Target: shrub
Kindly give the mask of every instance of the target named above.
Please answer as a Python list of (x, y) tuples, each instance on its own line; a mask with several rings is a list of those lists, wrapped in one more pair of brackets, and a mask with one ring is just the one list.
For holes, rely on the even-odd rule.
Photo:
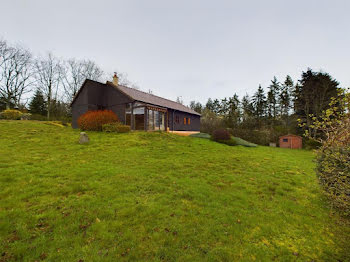
[(126, 133), (131, 131), (131, 129), (129, 125), (121, 125), (117, 126), (117, 132), (120, 133)]
[(20, 111), (19, 110), (7, 109), (0, 113), (0, 119), (15, 120), (19, 120), (21, 117), (23, 113)]
[(320, 148), (322, 144), (319, 142), (312, 139), (306, 139), (304, 143), (304, 148), (308, 150), (312, 150)]
[(130, 132), (131, 129), (130, 126), (121, 124), (120, 122), (118, 122), (114, 123), (104, 124), (102, 127), (102, 131), (106, 132), (110, 132), (125, 133)]
[(78, 125), (81, 130), (96, 131), (102, 131), (102, 127), (104, 124), (115, 123), (113, 122), (118, 122), (118, 118), (116, 114), (113, 111), (109, 110), (98, 110), (96, 111), (89, 111), (79, 117), (78, 121)]
[(102, 131), (105, 132), (117, 132), (117, 126), (121, 123), (117, 122), (115, 123), (110, 123), (102, 125)]
[(29, 113), (23, 113), (20, 118), (22, 120), (30, 120), (31, 118), (31, 114)]
[(318, 118), (312, 116), (313, 122), (311, 126), (316, 132), (305, 132), (306, 137), (313, 139), (321, 144), (321, 147), (317, 150), (316, 167), (317, 175), (326, 195), (330, 200), (331, 205), (339, 210), (343, 214), (350, 217), (350, 93), (343, 92), (337, 99), (331, 99), (330, 108), (325, 111), (322, 116)]
[(249, 141), (256, 144), (263, 145), (269, 145), (269, 143), (273, 141), (276, 142), (278, 142), (270, 139), (270, 135), (268, 130), (257, 130), (245, 128), (236, 128), (232, 130), (231, 134), (236, 137), (238, 137), (247, 141)]
[(200, 123), (201, 121), (201, 132), (211, 134), (216, 130), (224, 127), (224, 123), (223, 123), (222, 119), (213, 112), (207, 109), (203, 109), (205, 110), (202, 113)]
[(330, 200), (333, 207), (337, 208), (341, 213), (347, 216), (350, 216), (350, 112), (341, 118), (342, 120), (332, 125), (332, 132), (328, 134), (328, 139), (323, 142), (321, 147), (317, 151), (317, 158), (316, 156), (317, 165), (316, 169), (319, 180), (326, 194)]
[(226, 140), (227, 141), (231, 139), (231, 135), (230, 134), (227, 130), (223, 129), (219, 129), (214, 131), (211, 138), (213, 139), (211, 140), (217, 141), (217, 142)]
[(317, 157), (317, 174), (321, 184), (324, 189), (326, 194), (331, 201), (332, 205), (341, 211), (345, 215), (350, 216), (350, 146), (345, 147), (341, 147), (331, 146), (327, 147), (323, 146), (318, 152)]
[(42, 115), (38, 114), (32, 114), (30, 118), (31, 120), (46, 121), (47, 121), (47, 116)]

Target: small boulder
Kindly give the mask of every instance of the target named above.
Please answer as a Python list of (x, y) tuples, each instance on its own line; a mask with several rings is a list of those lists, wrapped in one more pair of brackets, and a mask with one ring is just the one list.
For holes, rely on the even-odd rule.
[(89, 142), (89, 138), (85, 132), (81, 132), (80, 134), (79, 143), (82, 144), (88, 144)]

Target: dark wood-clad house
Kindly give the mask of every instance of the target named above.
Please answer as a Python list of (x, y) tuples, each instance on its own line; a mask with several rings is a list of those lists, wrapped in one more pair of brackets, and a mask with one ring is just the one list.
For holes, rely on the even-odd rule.
[(155, 130), (168, 131), (200, 131), (200, 114), (189, 108), (179, 103), (131, 88), (118, 84), (118, 77), (115, 75), (112, 82), (107, 81), (105, 84), (87, 79), (83, 84), (71, 103), (72, 111), (72, 128), (78, 128), (77, 120), (81, 115), (90, 110), (101, 110), (106, 109), (111, 110), (116, 113), (121, 122), (131, 126), (131, 130), (144, 130), (151, 131)]

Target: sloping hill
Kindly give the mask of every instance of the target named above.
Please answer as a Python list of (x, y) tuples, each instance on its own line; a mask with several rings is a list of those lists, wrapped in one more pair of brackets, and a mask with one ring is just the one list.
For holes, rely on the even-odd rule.
[[(232, 137), (230, 138), (234, 141), (235, 145), (239, 145), (247, 147), (257, 147), (257, 145), (253, 143), (249, 142), (238, 137)], [(190, 137), (194, 137), (206, 139), (210, 139), (212, 137), (209, 134), (205, 133), (196, 133), (198, 134), (194, 134), (190, 135)]]
[(242, 147), (231, 147), (204, 139), (177, 136), (172, 134), (138, 132), (127, 134), (88, 133), (92, 142), (88, 145), (78, 145), (79, 131), (33, 121), (0, 121), (0, 261), (33, 261), (43, 259), (50, 261), (153, 260), (211, 261), (215, 260), (234, 261), (241, 260), (312, 261), (344, 261), (349, 260), (349, 225), (330, 211), (322, 197), (314, 172), (313, 155), (308, 151), (263, 147), (250, 148)]

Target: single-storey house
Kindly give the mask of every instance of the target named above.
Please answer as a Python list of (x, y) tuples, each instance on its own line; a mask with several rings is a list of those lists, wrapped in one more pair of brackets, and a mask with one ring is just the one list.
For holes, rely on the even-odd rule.
[(92, 110), (102, 110), (106, 109), (111, 110), (116, 114), (121, 122), (127, 125), (130, 125), (132, 130), (142, 130), (151, 131), (155, 130), (168, 131), (200, 131), (200, 119), (201, 115), (192, 109), (181, 104), (161, 97), (119, 84), (118, 78), (115, 74), (112, 82), (107, 81), (105, 84), (87, 79), (79, 90), (71, 103), (72, 113), (72, 128), (78, 128), (77, 122), (79, 117), (86, 112)]

